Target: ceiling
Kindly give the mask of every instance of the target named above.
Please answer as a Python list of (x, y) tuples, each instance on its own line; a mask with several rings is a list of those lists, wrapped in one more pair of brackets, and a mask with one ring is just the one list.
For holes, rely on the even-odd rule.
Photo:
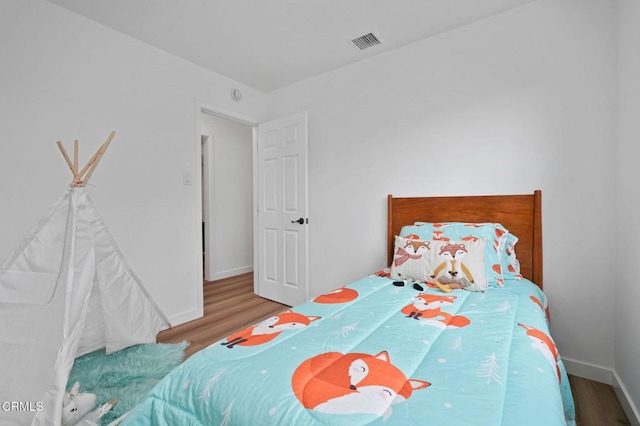
[[(48, 0), (53, 3), (189, 61), (266, 93), (328, 71), (525, 4), (535, 0), (241, 0)], [(361, 51), (351, 44), (349, 40), (371, 32), (378, 36), (383, 43)]]

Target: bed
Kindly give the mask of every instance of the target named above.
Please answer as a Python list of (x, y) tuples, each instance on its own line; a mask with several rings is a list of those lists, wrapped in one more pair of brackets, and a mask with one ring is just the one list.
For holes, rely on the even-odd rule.
[[(233, 334), (190, 357), (161, 381), (124, 421), (125, 425), (451, 425), (575, 425), (575, 410), (566, 371), (550, 334), (547, 301), (542, 289), (541, 191), (532, 194), (458, 197), (388, 197), (388, 263), (392, 271), (384, 269), (308, 301), (252, 327)], [(433, 279), (408, 279), (406, 265), (417, 265), (418, 245), (437, 247), (439, 256), (459, 255), (455, 262), (427, 271)], [(491, 252), (501, 253), (498, 263), (475, 261), (474, 254)], [(455, 283), (477, 285), (485, 281), (488, 287), (479, 291), (455, 288)], [(432, 283), (444, 282), (447, 274), (456, 279), (441, 289)], [(460, 269), (462, 253), (468, 257), (468, 267)]]

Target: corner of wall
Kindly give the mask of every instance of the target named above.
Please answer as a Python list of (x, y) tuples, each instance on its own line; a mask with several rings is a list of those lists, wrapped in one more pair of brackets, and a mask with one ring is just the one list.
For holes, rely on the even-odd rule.
[(636, 426), (640, 426), (640, 412), (630, 397), (626, 388), (624, 384), (620, 378), (614, 370), (612, 374), (613, 381), (612, 386), (628, 418), (631, 425)]
[(636, 426), (640, 426), (640, 412), (630, 396), (623, 382), (614, 369), (610, 369), (583, 362), (565, 358), (562, 359), (568, 374), (610, 385), (612, 386), (631, 425)]

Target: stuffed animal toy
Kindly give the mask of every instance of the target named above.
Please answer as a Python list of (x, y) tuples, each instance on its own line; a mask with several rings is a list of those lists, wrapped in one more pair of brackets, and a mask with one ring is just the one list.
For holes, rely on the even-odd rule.
[[(100, 426), (100, 419), (107, 414), (107, 412), (113, 408), (117, 403), (117, 399), (113, 398), (112, 399), (101, 405), (81, 419), (81, 421), (75, 426)], [(117, 420), (109, 424), (110, 425), (120, 423)], [(119, 419), (118, 420), (122, 419), (122, 417)]]
[(80, 385), (77, 381), (72, 387), (70, 391), (63, 396), (62, 426), (70, 426), (78, 424), (78, 422), (96, 406), (97, 402), (96, 394), (90, 393), (83, 393), (79, 392)]
[(97, 426), (100, 424), (99, 419), (103, 417), (117, 403), (117, 399), (112, 399), (97, 407), (97, 398), (95, 394), (91, 393), (83, 393), (79, 392), (80, 385), (77, 381), (72, 387), (70, 391), (64, 395), (63, 400), (62, 426)]

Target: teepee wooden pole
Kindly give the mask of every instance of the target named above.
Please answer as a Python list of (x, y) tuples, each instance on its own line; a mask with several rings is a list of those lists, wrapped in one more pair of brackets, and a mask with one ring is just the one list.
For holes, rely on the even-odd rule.
[(79, 163), (78, 164), (79, 150), (79, 141), (74, 139), (74, 144), (73, 161), (72, 161), (63, 145), (61, 141), (57, 141), (56, 143), (73, 175), (73, 179), (69, 186), (74, 187), (86, 186), (88, 181), (114, 137), (116, 132), (112, 130), (109, 134), (106, 140), (98, 149), (80, 171), (78, 171)]
[(112, 130), (109, 134), (106, 141), (99, 148), (90, 161), (86, 166), (90, 166), (86, 175), (82, 180), (82, 186), (85, 186), (88, 182), (95, 169), (109, 146), (115, 135), (115, 131)]
[(99, 148), (94, 154), (77, 175), (80, 181), (82, 181), (82, 176), (84, 176), (92, 165), (93, 165), (99, 152)]
[(74, 139), (74, 155), (73, 168), (74, 176), (77, 176), (78, 170), (79, 147), (79, 143), (78, 139)]
[(64, 158), (74, 177), (74, 180), (77, 176), (77, 172), (78, 171), (74, 170), (74, 166), (65, 149), (61, 141), (57, 141), (56, 143)]

